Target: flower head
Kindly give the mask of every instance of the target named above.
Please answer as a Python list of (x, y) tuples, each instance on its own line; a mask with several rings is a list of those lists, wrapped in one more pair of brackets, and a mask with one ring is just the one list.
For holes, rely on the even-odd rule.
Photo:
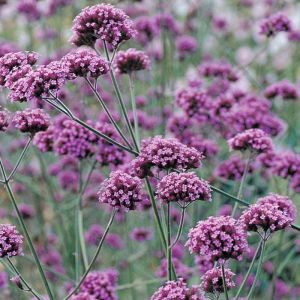
[(170, 169), (172, 168), (184, 171), (185, 170), (199, 167), (203, 158), (202, 154), (195, 149), (187, 146), (181, 143), (177, 139), (169, 138), (163, 138), (159, 136), (155, 136), (157, 137), (147, 139), (143, 141), (139, 156), (132, 163), (134, 172), (138, 177), (143, 178), (146, 176), (151, 174), (151, 168), (155, 166), (160, 169)]
[(241, 150), (239, 151), (249, 150), (258, 153), (264, 153), (272, 151), (273, 147), (272, 141), (271, 139), (263, 130), (259, 129), (249, 129), (239, 134), (228, 140), (229, 147), (233, 150)]
[(0, 132), (5, 132), (9, 125), (9, 112), (7, 110), (3, 109), (3, 111), (0, 107)]
[(256, 204), (250, 205), (250, 207), (244, 211), (240, 218), (240, 221), (247, 230), (252, 231), (258, 231), (259, 228), (261, 228), (265, 231), (269, 230), (272, 232), (283, 229), (290, 226), (294, 221), (296, 217), (296, 209), (294, 205), (291, 200), (287, 197), (274, 194), (271, 194), (267, 196), (259, 199)]
[[(202, 277), (201, 280), (202, 280), (201, 287), (205, 292), (210, 293), (223, 293), (224, 291), (224, 287), (221, 268), (211, 268), (213, 269), (207, 271)], [(225, 268), (224, 270), (225, 276), (225, 281), (227, 289), (229, 290), (235, 286), (235, 284), (232, 278), (235, 274), (229, 269)]]
[(97, 78), (102, 75), (106, 74), (109, 70), (109, 66), (108, 62), (104, 59), (100, 57), (94, 52), (91, 50), (77, 50), (72, 52), (71, 52), (66, 55), (62, 58), (63, 63), (66, 65), (70, 73), (77, 77), (85, 77), (89, 76), (93, 78)]
[(205, 181), (201, 179), (193, 172), (183, 173), (179, 173), (173, 172), (162, 178), (158, 185), (157, 190), (157, 197), (161, 200), (166, 203), (171, 202), (178, 202), (184, 205), (197, 200), (211, 201), (211, 190), (209, 184)]
[(124, 172), (120, 171), (116, 171), (111, 173), (109, 178), (103, 182), (102, 186), (98, 194), (99, 196), (99, 201), (102, 203), (106, 203), (116, 208), (125, 208), (125, 210), (134, 210), (138, 202), (141, 202), (142, 198), (142, 194), (141, 190), (142, 184), (141, 180), (137, 177), (132, 176)]
[(16, 227), (12, 225), (8, 224), (0, 224), (0, 258), (10, 257), (15, 256), (22, 255), (23, 253), (23, 247), (22, 249), (23, 242), (23, 238), (16, 229)]
[(36, 133), (33, 139), (33, 144), (42, 152), (50, 152), (53, 150), (54, 136), (54, 126), (49, 126), (47, 130), (45, 131), (41, 131)]
[(198, 222), (197, 226), (190, 230), (188, 236), (189, 238), (186, 244), (188, 247), (191, 253), (206, 255), (212, 259), (218, 261), (222, 261), (231, 258), (240, 260), (243, 254), (247, 249), (247, 245), (246, 234), (242, 227), (236, 222), (236, 220), (228, 216), (221, 216), (219, 217), (210, 217), (206, 220)]
[(38, 132), (47, 130), (50, 124), (50, 119), (49, 115), (45, 113), (42, 109), (26, 109), (23, 111), (17, 111), (14, 115), (12, 119), (12, 123), (16, 128), (22, 132), (27, 133), (29, 133), (33, 135), (37, 133)]
[(142, 227), (136, 227), (138, 228), (134, 228), (130, 234), (130, 238), (138, 242), (142, 242), (153, 239), (152, 238), (152, 233), (151, 229)]
[(73, 35), (71, 39), (72, 43), (78, 46), (85, 45), (94, 47), (93, 46), (97, 39), (104, 41), (114, 48), (116, 48), (122, 42), (129, 39), (135, 35), (135, 30), (132, 22), (126, 14), (121, 10), (109, 4), (100, 4), (84, 8), (74, 20), (72, 29)]
[(121, 74), (130, 74), (130, 73), (142, 70), (147, 69), (149, 68), (150, 62), (149, 57), (142, 51), (137, 50), (132, 48), (129, 49), (125, 51), (119, 51), (116, 56), (114, 65), (116, 70), (116, 73)]
[(272, 99), (279, 96), (283, 99), (288, 100), (297, 100), (300, 96), (299, 91), (295, 85), (290, 82), (286, 80), (284, 80), (275, 83), (267, 87), (264, 92), (265, 97)]
[(260, 25), (260, 33), (269, 37), (273, 36), (280, 32), (288, 32), (292, 30), (291, 22), (288, 18), (288, 17), (281, 13), (277, 13), (277, 14), (271, 16), (262, 21)]
[(80, 288), (80, 293), (87, 293), (91, 296), (95, 297), (96, 300), (103, 300), (101, 299), (110, 300), (117, 300), (116, 291), (115, 289), (118, 278), (118, 272), (113, 269), (109, 269), (104, 271), (94, 271), (89, 273), (83, 282)]
[(182, 278), (180, 278), (176, 281), (169, 281), (165, 283), (165, 285), (161, 287), (152, 295), (151, 300), (204, 300), (206, 299), (203, 294), (199, 287), (193, 286), (192, 288), (188, 288), (187, 285)]
[(193, 36), (189, 36), (186, 35), (182, 36), (181, 36), (176, 39), (176, 48), (178, 52), (179, 56), (180, 59), (184, 59), (184, 58), (192, 53), (196, 52), (196, 51), (198, 47), (198, 41)]

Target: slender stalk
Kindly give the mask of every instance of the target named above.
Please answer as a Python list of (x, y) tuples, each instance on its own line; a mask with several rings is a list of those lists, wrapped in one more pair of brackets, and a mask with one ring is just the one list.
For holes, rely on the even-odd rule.
[(173, 248), (175, 246), (179, 239), (181, 235), (183, 227), (184, 222), (185, 212), (186, 207), (182, 207), (181, 218), (180, 217), (180, 222), (177, 234), (175, 239), (170, 247)]
[[(245, 183), (249, 168), (251, 160), (251, 151), (246, 161), (245, 169), (244, 170), (241, 181), (240, 183), (238, 192), (237, 197), (239, 200), (241, 197), (243, 192), (243, 188)], [(234, 217), (238, 206), (237, 201), (234, 205), (234, 207), (231, 216)]]
[(211, 189), (216, 192), (222, 195), (227, 197), (232, 200), (244, 206), (249, 206), (249, 202), (248, 204), (247, 202), (237, 198), (237, 197), (234, 196), (218, 188), (211, 185), (210, 184)]
[(264, 237), (262, 239), (261, 251), (257, 268), (256, 273), (253, 284), (252, 285), (247, 297), (247, 300), (251, 300), (250, 299), (256, 286), (257, 281), (260, 273), (263, 260), (264, 253), (266, 241), (266, 233), (264, 233)]
[(105, 111), (110, 121), (113, 125), (119, 134), (130, 149), (132, 149), (132, 147), (129, 142), (125, 135), (123, 133), (118, 125), (115, 121), (109, 110), (107, 106), (95, 87), (92, 84), (88, 78), (85, 78), (86, 81), (94, 93), (96, 97)]
[(167, 206), (166, 222), (167, 228), (167, 256), (168, 274), (168, 280), (172, 280), (172, 256), (171, 239), (171, 232), (170, 215), (170, 203), (168, 203)]
[(132, 109), (134, 121), (134, 126), (135, 138), (137, 142), (138, 146), (140, 146), (140, 141), (139, 128), (137, 111), (135, 95), (135, 91), (134, 82), (132, 76), (134, 75), (130, 74), (128, 76), (129, 81), (130, 93), (130, 94)]
[(124, 118), (125, 118), (126, 124), (128, 128), (130, 134), (135, 146), (136, 150), (138, 151), (139, 148), (138, 147), (137, 141), (135, 140), (135, 136), (130, 122), (128, 116), (127, 110), (120, 90), (111, 65), (111, 63), (107, 47), (105, 40), (103, 43), (107, 59), (110, 63), (110, 75), (113, 85), (119, 104)]
[(29, 234), (26, 226), (23, 220), (23, 218), (19, 210), (14, 196), (9, 183), (3, 164), (1, 158), (0, 161), (0, 166), (5, 183), (5, 186), (9, 196), (17, 215), (19, 221), (26, 238), (30, 249), (32, 253), (34, 258), (40, 274), (50, 300), (54, 300), (53, 294), (50, 288), (50, 286), (48, 282), (42, 267), (38, 256), (35, 249), (32, 241)]
[(225, 296), (226, 300), (229, 300), (228, 292), (227, 288), (225, 275), (224, 264), (221, 264), (222, 277), (224, 289)]
[(101, 250), (102, 246), (110, 228), (115, 216), (116, 212), (114, 209), (113, 211), (110, 218), (102, 237), (100, 241), (96, 251), (89, 265), (81, 279), (74, 289), (62, 300), (66, 300), (68, 299), (74, 294), (78, 291), (85, 279), (89, 272), (91, 271), (92, 267), (96, 260)]
[(243, 288), (247, 281), (252, 270), (256, 259), (262, 244), (262, 241), (260, 241), (250, 265), (246, 274), (244, 277), (243, 281), (239, 288), (237, 293), (234, 299), (237, 300), (238, 300), (239, 297), (243, 289)]
[(133, 287), (141, 286), (145, 285), (149, 285), (154, 283), (158, 283), (162, 282), (163, 279), (153, 279), (151, 280), (146, 281), (138, 282), (140, 281), (135, 281), (131, 283), (117, 286), (116, 289), (116, 290), (120, 290), (131, 289)]
[(32, 140), (32, 136), (31, 135), (27, 142), (19, 157), (15, 166), (7, 178), (8, 182), (12, 178), (17, 170), (17, 168), (18, 168), (28, 149)]
[(15, 266), (10, 259), (11, 258), (7, 258), (8, 263), (17, 276), (18, 276), (27, 289), (28, 290), (24, 290), (28, 292), (29, 292), (39, 300), (40, 300), (44, 299), (32, 288), (20, 273), (16, 267)]

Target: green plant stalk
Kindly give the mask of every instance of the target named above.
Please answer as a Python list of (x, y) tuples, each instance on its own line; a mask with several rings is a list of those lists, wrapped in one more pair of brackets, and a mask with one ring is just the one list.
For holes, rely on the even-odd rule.
[(105, 41), (103, 42), (107, 60), (109, 61), (110, 65), (110, 72), (109, 70), (110, 75), (113, 85), (119, 104), (124, 118), (130, 134), (136, 149), (138, 151), (139, 148), (138, 147), (137, 141), (135, 139), (134, 133), (130, 122), (128, 116), (127, 110), (120, 90), (116, 79), (113, 71), (111, 67), (111, 62), (108, 51), (107, 46)]
[(138, 147), (140, 146), (140, 138), (138, 120), (137, 109), (136, 104), (135, 91), (134, 82), (132, 78), (133, 74), (129, 74), (128, 77), (129, 80), (130, 96), (132, 108), (134, 121), (134, 127), (135, 137)]
[(115, 121), (109, 110), (107, 106), (95, 87), (92, 84), (88, 78), (84, 78), (86, 79), (86, 81), (94, 93), (96, 97), (100, 103), (107, 115), (110, 121), (117, 131), (129, 148), (133, 149), (132, 148), (129, 142), (118, 125)]
[(30, 285), (24, 278), (19, 271), (14, 265), (10, 259), (11, 258), (7, 258), (8, 263), (14, 272), (20, 279), (27, 289), (28, 290), (24, 290), (28, 292), (29, 292), (35, 297), (39, 300), (40, 300), (44, 299), (38, 294), (38, 292), (33, 289)]
[(260, 241), (250, 265), (246, 274), (244, 277), (243, 281), (239, 288), (237, 293), (234, 299), (237, 300), (238, 300), (239, 297), (243, 289), (243, 288), (247, 281), (252, 270), (256, 259), (262, 244), (262, 241)]
[(78, 291), (85, 279), (89, 272), (91, 271), (92, 267), (96, 260), (101, 250), (103, 244), (110, 228), (113, 222), (116, 212), (114, 209), (113, 211), (107, 225), (102, 237), (100, 241), (96, 251), (91, 261), (79, 282), (76, 286), (63, 300), (67, 300), (68, 299)]
[(257, 281), (259, 277), (262, 265), (265, 248), (266, 242), (266, 233), (265, 233), (263, 238), (262, 239), (261, 251), (257, 268), (253, 284), (252, 285), (247, 297), (247, 300), (251, 300), (250, 299), (254, 291)]
[(168, 274), (168, 279), (169, 281), (172, 280), (172, 256), (171, 239), (171, 230), (170, 213), (170, 203), (168, 203), (167, 206), (166, 222), (167, 228), (167, 256)]
[(176, 244), (180, 238), (182, 231), (184, 223), (185, 211), (186, 207), (182, 207), (180, 222), (177, 234), (175, 239), (170, 247), (171, 248), (173, 248)]
[(42, 267), (40, 261), (33, 244), (22, 216), (19, 210), (14, 196), (9, 183), (3, 164), (1, 158), (0, 160), (0, 166), (4, 180), (4, 184), (14, 208), (17, 214), (17, 216), (21, 226), (24, 233), (30, 249), (34, 258), (43, 282), (50, 300), (54, 300), (53, 294)]
[[(243, 192), (243, 188), (245, 183), (249, 168), (251, 160), (251, 151), (246, 161), (245, 169), (244, 170), (241, 181), (240, 183), (238, 192), (237, 197), (239, 200), (242, 196)], [(234, 207), (231, 216), (234, 217), (238, 206), (238, 205), (237, 201), (234, 205)]]
[(221, 264), (222, 278), (223, 284), (225, 296), (226, 300), (229, 300), (228, 292), (226, 283), (225, 274), (224, 265), (223, 263)]

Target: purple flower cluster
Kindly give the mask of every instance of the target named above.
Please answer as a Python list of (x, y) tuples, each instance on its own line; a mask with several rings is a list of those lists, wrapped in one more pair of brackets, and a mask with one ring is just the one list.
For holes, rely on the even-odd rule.
[(26, 17), (28, 21), (33, 21), (37, 20), (41, 18), (42, 14), (38, 6), (38, 4), (37, 0), (20, 0), (22, 1), (18, 1), (17, 9), (19, 13), (24, 15)]
[(53, 150), (54, 134), (54, 127), (50, 125), (46, 131), (41, 131), (36, 133), (33, 139), (33, 144), (42, 152), (50, 152)]
[(86, 298), (90, 300), (94, 298), (96, 300), (117, 300), (116, 291), (116, 285), (118, 278), (118, 272), (113, 269), (109, 269), (104, 271), (93, 271), (89, 273), (83, 282), (80, 288), (80, 291), (78, 295), (85, 293), (89, 294), (92, 298)]
[(23, 238), (16, 229), (16, 227), (12, 225), (8, 224), (0, 224), (0, 258), (10, 257), (14, 256), (23, 255), (23, 247), (22, 249), (23, 242)]
[(69, 53), (62, 58), (62, 62), (66, 65), (70, 73), (76, 77), (87, 77), (89, 76), (93, 78), (97, 78), (102, 75), (106, 74), (109, 70), (109, 66), (108, 62), (104, 59), (98, 56), (94, 51), (90, 50), (84, 50), (80, 49), (82, 50), (77, 50)]
[(137, 32), (136, 37), (136, 39), (140, 44), (144, 46), (146, 45), (154, 39), (159, 33), (159, 29), (156, 24), (155, 22), (156, 21), (151, 18), (146, 16), (143, 16), (136, 19), (134, 25)]
[(238, 76), (231, 65), (228, 63), (224, 61), (207, 61), (209, 62), (205, 62), (200, 65), (199, 64), (198, 70), (200, 75), (205, 77), (209, 77), (225, 79), (229, 81), (233, 81), (233, 82), (238, 80)]
[(139, 156), (133, 160), (132, 164), (132, 168), (135, 173), (138, 177), (143, 178), (148, 175), (151, 175), (151, 168), (155, 166), (160, 169), (172, 169), (172, 168), (184, 171), (185, 170), (193, 168), (197, 168), (201, 165), (201, 161), (203, 158), (202, 154), (197, 151), (196, 149), (187, 147), (187, 146), (181, 143), (177, 139), (169, 138), (163, 138), (159, 136), (143, 140)]
[[(223, 293), (224, 291), (224, 287), (221, 268), (217, 267), (207, 271), (201, 278), (202, 284), (201, 282), (201, 287), (205, 292), (210, 293)], [(228, 290), (229, 290), (235, 286), (235, 284), (232, 278), (235, 274), (229, 269), (225, 268), (224, 270), (225, 276), (225, 281), (227, 289)]]
[(295, 220), (296, 216), (296, 208), (292, 201), (287, 197), (274, 194), (271, 194), (267, 196), (259, 199), (255, 204), (251, 205), (248, 209), (244, 211), (239, 220), (247, 230), (252, 231), (258, 231), (259, 228), (261, 228), (265, 231), (269, 230), (272, 232), (280, 230), (290, 226)]
[(142, 195), (141, 188), (142, 184), (141, 180), (137, 177), (132, 176), (124, 172), (120, 171), (116, 171), (111, 173), (109, 178), (104, 181), (100, 190), (98, 194), (100, 203), (106, 203), (115, 208), (123, 208), (126, 210), (135, 210), (137, 203), (142, 201)]
[(134, 228), (130, 234), (130, 238), (138, 242), (143, 242), (149, 240), (151, 240), (153, 236), (152, 233), (151, 229), (142, 227), (136, 227), (138, 228)]
[(117, 74), (129, 74), (133, 72), (144, 70), (149, 68), (150, 62), (149, 57), (142, 51), (137, 50), (133, 48), (131, 48), (125, 51), (119, 51), (115, 57), (114, 66)]
[(10, 97), (11, 100), (21, 102), (33, 100), (40, 100), (41, 97), (48, 97), (50, 92), (56, 94), (64, 84), (69, 75), (69, 70), (62, 63), (58, 61), (54, 61), (47, 65), (43, 65), (39, 66), (34, 70), (30, 72), (24, 77), (20, 78), (14, 85), (11, 92)]
[(5, 132), (9, 125), (9, 113), (8, 111), (4, 109), (5, 110), (0, 110), (0, 132)]
[(245, 232), (241, 226), (232, 218), (228, 216), (222, 216), (218, 217), (210, 217), (206, 220), (198, 222), (197, 226), (190, 230), (188, 236), (189, 238), (186, 244), (191, 252), (196, 254), (205, 255), (216, 261), (223, 261), (231, 258), (239, 260), (242, 258), (242, 254), (246, 251), (248, 246)]
[(278, 14), (272, 15), (261, 22), (260, 27), (260, 33), (268, 37), (274, 36), (275, 35), (280, 32), (288, 32), (292, 30), (291, 22), (288, 17), (281, 13), (276, 13)]
[(203, 294), (203, 293), (199, 287), (193, 286), (192, 288), (188, 288), (186, 283), (181, 278), (176, 281), (170, 281), (166, 282), (164, 286), (161, 287), (152, 295), (151, 300), (204, 300), (206, 299)]
[(183, 59), (190, 55), (192, 53), (196, 52), (196, 51), (198, 47), (198, 41), (193, 36), (183, 35), (185, 36), (181, 36), (176, 39), (176, 48), (178, 52), (180, 60), (181, 59)]
[(57, 128), (55, 132), (55, 137), (53, 145), (54, 152), (60, 155), (69, 155), (81, 159), (85, 158), (95, 153), (94, 145), (99, 139), (90, 131), (77, 123), (73, 121), (68, 119), (64, 119), (61, 124), (61, 128)]
[[(96, 155), (97, 160), (100, 164), (104, 166), (108, 165), (116, 167), (122, 165), (128, 161), (128, 153), (105, 140), (101, 138), (99, 138)], [(104, 134), (116, 141), (121, 142), (120, 138), (113, 126), (111, 124), (102, 122), (96, 122), (95, 128)]]
[(188, 89), (183, 89), (179, 91), (176, 95), (176, 102), (179, 107), (183, 110), (188, 117), (196, 120), (201, 123), (204, 123), (208, 121), (210, 116), (211, 100), (205, 92), (199, 91), (190, 88)]
[(260, 153), (264, 153), (269, 152), (273, 150), (273, 146), (271, 138), (262, 130), (260, 129), (249, 129), (239, 134), (228, 140), (229, 147), (233, 150), (238, 150), (242, 151), (249, 150), (253, 152)]
[(171, 202), (177, 202), (184, 206), (191, 202), (198, 200), (211, 201), (212, 199), (211, 194), (211, 190), (209, 184), (205, 181), (199, 178), (194, 172), (182, 173), (177, 173), (173, 172), (162, 178), (157, 187), (157, 197), (162, 201), (166, 203)]
[(41, 109), (26, 109), (23, 111), (17, 111), (14, 115), (12, 119), (12, 123), (14, 126), (16, 128), (22, 132), (26, 133), (30, 133), (32, 135), (36, 134), (38, 132), (47, 130), (50, 124), (50, 116), (47, 114)]
[(8, 87), (13, 87), (13, 83), (19, 78), (23, 77), (27, 72), (31, 70), (31, 66), (33, 66), (37, 61), (38, 57), (37, 53), (31, 52), (14, 52), (12, 53), (8, 53), (0, 58), (0, 85)]
[[(239, 180), (242, 178), (246, 165), (246, 163), (242, 160), (240, 156), (234, 155), (233, 154), (230, 158), (222, 162), (220, 162), (215, 172), (217, 176), (227, 180), (235, 180), (233, 181)], [(252, 166), (250, 164), (249, 172), (252, 172), (253, 170)]]
[(276, 97), (281, 97), (282, 99), (289, 100), (297, 100), (300, 96), (299, 92), (296, 86), (290, 82), (286, 80), (284, 80), (275, 83), (267, 87), (264, 92), (265, 97), (272, 99)]
[(72, 43), (78, 46), (85, 45), (93, 47), (97, 39), (104, 41), (114, 48), (116, 49), (120, 43), (129, 39), (135, 35), (134, 25), (127, 15), (121, 10), (109, 4), (99, 4), (83, 9), (81, 12), (74, 20), (72, 29), (73, 35), (71, 39)]
[(91, 245), (97, 246), (99, 242), (103, 235), (104, 231), (104, 230), (100, 225), (96, 224), (92, 224), (88, 230), (86, 231), (85, 235), (85, 239), (88, 244)]

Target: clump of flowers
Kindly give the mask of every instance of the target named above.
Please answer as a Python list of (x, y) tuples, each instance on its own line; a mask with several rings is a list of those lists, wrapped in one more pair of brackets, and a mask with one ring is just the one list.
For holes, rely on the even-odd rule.
[(81, 159), (85, 158), (93, 154), (95, 149), (94, 148), (94, 143), (96, 143), (98, 139), (92, 132), (80, 125), (73, 121), (68, 119), (64, 119), (61, 124), (61, 128), (57, 128), (55, 138), (53, 145), (54, 152), (60, 155), (69, 155)]
[(62, 62), (66, 65), (70, 73), (76, 77), (87, 77), (89, 76), (93, 78), (97, 78), (102, 75), (106, 74), (109, 70), (109, 66), (108, 62), (104, 59), (100, 57), (94, 52), (91, 50), (77, 50), (72, 52), (71, 52), (66, 55), (62, 58)]
[(148, 175), (151, 175), (151, 168), (155, 166), (160, 169), (172, 169), (172, 168), (184, 171), (185, 170), (199, 167), (203, 158), (203, 155), (193, 148), (189, 148), (189, 147), (181, 143), (176, 139), (172, 138), (163, 138), (159, 136), (155, 136), (157, 137), (147, 139), (142, 142), (142, 144), (139, 156), (134, 160), (132, 164), (134, 172), (138, 177), (143, 178)]
[(117, 74), (129, 74), (137, 71), (144, 70), (149, 68), (150, 62), (149, 57), (142, 51), (137, 50), (133, 48), (131, 48), (125, 51), (119, 51), (116, 56), (115, 59), (114, 66)]
[(180, 205), (185, 206), (191, 202), (198, 200), (211, 201), (211, 190), (209, 184), (205, 181), (201, 179), (193, 172), (183, 173), (179, 173), (173, 172), (162, 178), (158, 185), (157, 190), (157, 197), (162, 201), (166, 203), (173, 202), (178, 202)]
[(134, 228), (130, 234), (130, 238), (138, 242), (143, 242), (149, 240), (151, 240), (153, 236), (150, 228), (138, 227), (136, 228)]
[[(216, 268), (212, 268), (212, 269), (207, 271), (201, 278), (202, 284), (201, 282), (201, 287), (205, 292), (210, 293), (223, 293), (224, 291), (224, 287), (221, 268), (217, 267)], [(232, 278), (235, 274), (229, 269), (225, 268), (224, 270), (225, 276), (225, 281), (227, 289), (228, 290), (229, 290), (235, 286), (235, 284)]]
[(0, 110), (0, 132), (5, 132), (9, 125), (9, 112), (7, 110), (3, 109), (4, 110)]
[(0, 258), (11, 257), (21, 255), (23, 255), (23, 239), (22, 235), (20, 235), (15, 226), (8, 224), (0, 224)]
[(135, 210), (137, 203), (142, 202), (142, 194), (141, 189), (142, 185), (141, 181), (138, 177), (132, 176), (124, 172), (120, 171), (116, 171), (111, 173), (109, 178), (103, 182), (102, 186), (98, 194), (100, 203), (106, 203), (113, 207), (118, 209), (122, 208), (126, 210)]
[(291, 22), (284, 14), (280, 13), (277, 13), (279, 14), (272, 15), (261, 22), (260, 27), (260, 33), (269, 37), (273, 36), (280, 32), (290, 32), (292, 29)]
[(52, 126), (50, 125), (46, 131), (42, 131), (38, 132), (34, 135), (33, 142), (34, 145), (42, 152), (50, 152), (53, 150), (54, 136), (54, 126)]
[(238, 77), (232, 66), (228, 63), (224, 61), (209, 61), (201, 64), (198, 68), (198, 70), (201, 76), (205, 77), (220, 78), (225, 79), (229, 81), (233, 81), (234, 82), (238, 80)]
[(295, 220), (296, 216), (296, 210), (295, 206), (291, 200), (287, 197), (282, 196), (274, 194), (271, 194), (267, 196), (259, 199), (256, 204), (251, 205), (248, 209), (244, 211), (240, 218), (240, 221), (247, 230), (252, 231), (258, 231), (261, 227), (265, 232), (269, 230), (272, 232), (280, 230), (290, 226)]
[(192, 53), (196, 52), (198, 46), (198, 42), (197, 41), (194, 37), (185, 35), (183, 36), (181, 36), (176, 39), (176, 48), (178, 52), (180, 60), (181, 59), (183, 59)]
[(151, 300), (171, 300), (175, 299), (186, 300), (204, 300), (206, 299), (203, 294), (203, 293), (199, 287), (193, 286), (192, 288), (188, 288), (187, 285), (182, 278), (181, 278), (176, 281), (170, 281), (166, 282), (164, 286), (161, 287), (152, 295)]
[(285, 100), (296, 100), (298, 99), (300, 95), (298, 90), (296, 86), (290, 82), (286, 80), (284, 80), (275, 83), (267, 87), (264, 92), (265, 97), (272, 99), (278, 97), (280, 97)]
[(44, 97), (49, 97), (50, 93), (56, 94), (64, 84), (67, 79), (69, 79), (69, 70), (62, 63), (58, 61), (54, 61), (47, 65), (43, 65), (39, 66), (34, 70), (30, 72), (24, 77), (19, 79), (14, 85), (9, 96), (12, 101), (22, 102), (34, 100), (39, 100)]
[(232, 151), (233, 150), (238, 150), (242, 151), (249, 150), (253, 152), (260, 153), (264, 153), (272, 151), (273, 147), (272, 141), (271, 139), (263, 130), (259, 129), (249, 129), (239, 134), (228, 140), (228, 143)]
[(197, 226), (193, 228), (189, 231), (187, 245), (191, 253), (206, 255), (212, 259), (218, 261), (223, 261), (231, 258), (241, 260), (242, 254), (246, 251), (248, 246), (247, 243), (246, 234), (242, 227), (234, 219), (229, 216), (222, 216), (218, 217), (210, 217), (206, 220), (198, 222)]
[(73, 35), (71, 39), (72, 43), (78, 46), (85, 45), (93, 47), (97, 39), (104, 41), (114, 48), (116, 48), (122, 42), (128, 40), (135, 35), (134, 25), (127, 15), (120, 9), (118, 9), (109, 4), (99, 4), (93, 6), (87, 7), (80, 12), (74, 20), (72, 29)]
[(113, 269), (109, 269), (102, 271), (94, 271), (89, 273), (83, 282), (80, 288), (80, 293), (87, 293), (91, 296), (98, 300), (106, 299), (109, 300), (117, 300), (116, 291), (116, 285), (118, 278), (118, 272)]
[(42, 109), (26, 109), (23, 111), (17, 111), (14, 115), (12, 119), (12, 123), (14, 126), (16, 128), (22, 132), (26, 133), (30, 133), (32, 135), (36, 134), (38, 132), (47, 130), (50, 124), (50, 119), (49, 115), (45, 113)]
[(196, 120), (199, 122), (203, 123), (208, 121), (209, 119), (209, 112), (211, 108), (211, 100), (205, 92), (201, 91), (198, 91), (190, 88), (188, 89), (183, 89), (178, 92), (176, 96), (176, 102), (179, 107), (184, 111), (187, 116)]
[[(27, 71), (28, 70), (25, 66), (29, 66), (29, 68), (36, 63), (38, 58), (38, 54), (34, 52), (14, 52), (12, 53), (8, 53), (1, 57), (0, 60), (0, 85), (4, 86), (12, 86), (12, 84), (6, 84), (10, 82), (11, 82), (10, 77), (15, 73), (23, 69)], [(25, 75), (26, 73), (25, 72), (21, 75)]]

